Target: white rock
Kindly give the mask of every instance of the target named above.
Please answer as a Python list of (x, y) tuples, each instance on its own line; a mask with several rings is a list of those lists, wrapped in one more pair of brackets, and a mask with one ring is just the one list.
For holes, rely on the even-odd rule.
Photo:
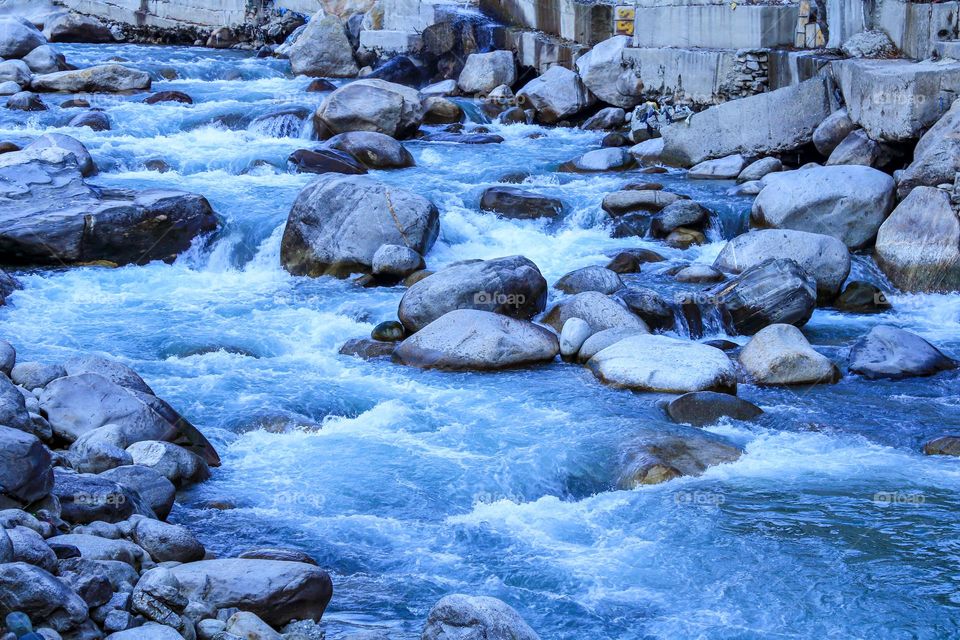
[(563, 328), (560, 334), (560, 352), (563, 357), (570, 357), (577, 354), (584, 342), (590, 337), (593, 332), (588, 323), (582, 319), (574, 317), (569, 319), (564, 323)]
[(830, 360), (813, 349), (801, 331), (793, 325), (781, 324), (773, 324), (759, 331), (741, 351), (739, 361), (753, 381), (762, 385), (783, 385), (833, 383), (838, 377), (838, 370)]

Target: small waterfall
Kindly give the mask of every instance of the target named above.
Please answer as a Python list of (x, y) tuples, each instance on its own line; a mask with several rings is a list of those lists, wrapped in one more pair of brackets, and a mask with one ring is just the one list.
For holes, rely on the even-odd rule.
[(282, 110), (260, 116), (254, 119), (247, 128), (250, 132), (268, 137), (279, 138), (298, 138), (302, 135), (309, 111), (305, 108), (297, 107)]
[(713, 300), (710, 290), (692, 291), (678, 292), (670, 306), (674, 309), (674, 321), (675, 330), (680, 336), (696, 340), (708, 335), (725, 335), (733, 333), (724, 321), (722, 313)]

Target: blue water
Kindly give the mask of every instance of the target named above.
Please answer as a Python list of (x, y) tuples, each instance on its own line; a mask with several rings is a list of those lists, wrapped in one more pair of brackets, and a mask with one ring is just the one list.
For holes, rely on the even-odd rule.
[[(390, 638), (417, 639), (428, 610), (442, 595), (459, 592), (497, 596), (515, 606), (544, 639), (747, 638), (944, 638), (960, 636), (960, 497), (960, 461), (920, 455), (924, 440), (960, 429), (960, 373), (900, 382), (867, 382), (855, 377), (809, 390), (742, 388), (740, 394), (768, 412), (757, 424), (725, 422), (709, 429), (745, 447), (742, 459), (693, 477), (631, 491), (616, 490), (619, 454), (650, 432), (692, 433), (663, 419), (656, 396), (605, 389), (582, 367), (563, 364), (492, 374), (427, 372), (337, 355), (338, 346), (394, 316), (403, 288), (362, 289), (345, 280), (292, 278), (279, 267), (280, 234), (292, 201), (311, 177), (287, 172), (285, 157), (308, 140), (275, 137), (251, 120), (283, 107), (316, 107), (324, 95), (304, 93), (308, 80), (290, 78), (286, 64), (238, 53), (186, 48), (72, 45), (61, 47), (71, 62), (82, 66), (118, 56), (157, 75), (154, 89), (186, 91), (198, 104), (143, 105), (140, 96), (92, 96), (114, 123), (109, 133), (67, 128), (68, 110), (29, 114), (0, 111), (1, 139), (24, 140), (53, 128), (83, 140), (101, 168), (96, 184), (135, 188), (176, 187), (205, 194), (223, 221), (222, 230), (171, 264), (17, 272), (24, 285), (0, 311), (3, 333), (26, 359), (57, 361), (83, 350), (122, 358), (215, 442), (224, 461), (211, 480), (184, 493), (171, 518), (192, 527), (211, 551), (224, 556), (263, 546), (296, 547), (313, 555), (332, 574), (336, 592), (324, 620), (328, 638), (337, 639), (358, 628), (383, 629)], [(374, 174), (432, 199), (441, 210), (441, 237), (426, 261), (432, 269), (457, 260), (523, 254), (537, 263), (550, 283), (576, 267), (605, 263), (618, 248), (645, 246), (664, 253), (670, 262), (646, 266), (633, 282), (671, 293), (667, 268), (685, 261), (711, 262), (728, 235), (744, 225), (751, 200), (724, 195), (730, 184), (687, 181), (682, 172), (651, 176), (632, 172), (583, 177), (555, 172), (556, 166), (599, 144), (600, 135), (569, 129), (487, 125), (507, 140), (502, 145), (468, 146), (410, 141), (417, 167)], [(711, 244), (682, 251), (638, 239), (611, 239), (599, 205), (603, 195), (630, 181), (657, 181), (718, 211)], [(860, 317), (819, 309), (804, 331), (816, 347), (842, 365), (850, 344), (877, 322), (890, 322), (918, 333), (960, 357), (960, 295), (893, 295), (894, 312)], [(568, 209), (562, 222), (508, 221), (477, 211), (481, 189), (520, 169), (533, 173), (524, 188), (563, 197)], [(857, 258), (856, 275), (882, 281), (867, 256)], [(145, 168), (150, 160), (163, 160), (172, 170), (162, 174)], [(233, 510), (206, 509), (210, 500), (231, 502)], [(70, 96), (44, 96), (53, 105)]]

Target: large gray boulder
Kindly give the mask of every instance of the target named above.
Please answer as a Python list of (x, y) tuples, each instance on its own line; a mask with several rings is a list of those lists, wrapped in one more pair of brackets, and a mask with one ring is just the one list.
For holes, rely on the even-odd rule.
[(773, 324), (759, 331), (741, 351), (739, 357), (740, 363), (753, 381), (761, 385), (803, 385), (835, 382), (839, 377), (839, 372), (836, 366), (826, 357), (814, 350), (802, 333), (796, 326), (785, 324)]
[(751, 211), (751, 223), (757, 227), (783, 228), (832, 235), (852, 249), (861, 248), (871, 243), (881, 225), (893, 208), (895, 184), (889, 175), (866, 166), (828, 166), (770, 174), (763, 179), (763, 188), (755, 200)]
[(109, 27), (96, 17), (69, 12), (44, 23), (43, 35), (51, 42), (104, 43), (113, 43), (115, 39)]
[(30, 503), (40, 500), (49, 494), (54, 484), (54, 477), (50, 453), (35, 436), (6, 426), (0, 426), (0, 494), (23, 503)]
[(493, 211), (506, 218), (515, 219), (535, 219), (545, 217), (553, 218), (562, 214), (564, 207), (563, 202), (559, 199), (513, 187), (503, 186), (494, 186), (484, 190), (480, 202), (480, 209), (486, 211)]
[(152, 84), (149, 73), (113, 63), (81, 69), (64, 71), (34, 76), (31, 86), (34, 91), (65, 92), (76, 93), (80, 92), (101, 93), (110, 93), (148, 90)]
[(854, 130), (833, 151), (826, 162), (826, 166), (843, 165), (859, 165), (873, 167), (884, 166), (890, 159), (890, 151), (887, 145), (872, 140), (864, 130)]
[(106, 636), (106, 640), (182, 640), (183, 636), (174, 628), (154, 622), (148, 622), (140, 626), (116, 632)]
[(897, 176), (898, 196), (901, 200), (905, 199), (912, 189), (919, 186), (934, 187), (945, 183), (954, 184), (956, 174), (960, 171), (960, 100), (956, 100), (950, 108), (919, 140), (914, 150), (913, 162)]
[(895, 286), (907, 292), (952, 292), (960, 290), (960, 218), (947, 193), (932, 187), (916, 187), (880, 227), (877, 237), (874, 256), (878, 265)]
[(458, 85), (461, 91), (466, 94), (479, 94), (486, 95), (496, 88), (502, 85), (512, 86), (516, 80), (516, 66), (513, 53), (509, 51), (498, 50), (486, 53), (473, 53), (468, 56), (458, 79)]
[(67, 69), (67, 64), (64, 56), (50, 45), (44, 45), (38, 47), (22, 58), (32, 72), (38, 74), (47, 74)]
[(0, 82), (15, 82), (19, 87), (29, 86), (32, 72), (29, 66), (23, 60), (7, 60), (0, 63)]
[(666, 407), (666, 412), (672, 421), (697, 426), (704, 426), (712, 424), (725, 417), (737, 420), (750, 421), (763, 414), (762, 410), (750, 402), (729, 394), (709, 391), (687, 393), (670, 401)]
[(725, 323), (730, 330), (743, 335), (751, 335), (771, 324), (783, 323), (801, 326), (809, 320), (816, 306), (817, 298), (816, 280), (791, 259), (769, 259), (747, 269), (737, 277), (709, 291), (708, 296), (719, 309)]
[(621, 328), (633, 330), (639, 333), (649, 333), (649, 329), (645, 322), (619, 302), (599, 292), (589, 291), (566, 297), (559, 302), (545, 315), (543, 322), (559, 332), (570, 318), (576, 317), (586, 321), (594, 333), (608, 329)]
[(13, 561), (26, 562), (51, 572), (57, 572), (57, 557), (55, 553), (45, 542), (43, 537), (35, 531), (27, 527), (21, 526), (16, 526), (6, 530), (5, 535), (9, 536), (13, 549)]
[(253, 613), (275, 628), (293, 620), (320, 619), (332, 595), (332, 585), (329, 575), (320, 568), (307, 563), (253, 559), (217, 559), (182, 564), (169, 569), (180, 585), (182, 595), (192, 601), (202, 602), (219, 609), (234, 607)]
[(147, 467), (156, 471), (161, 474), (177, 487), (184, 486), (205, 480), (211, 475), (207, 464), (201, 457), (183, 448), (169, 442), (150, 440), (133, 442), (125, 451), (130, 454), (133, 464)]
[(635, 335), (619, 341), (597, 353), (587, 362), (587, 366), (602, 381), (615, 387), (641, 391), (676, 393), (710, 390), (724, 392), (735, 392), (737, 381), (736, 370), (729, 358), (720, 350), (710, 346), (660, 335)]
[(542, 75), (528, 82), (516, 95), (521, 107), (535, 109), (540, 121), (547, 123), (555, 123), (575, 115), (592, 104), (595, 100), (585, 87), (576, 73), (558, 65), (550, 68)]
[(9, 15), (0, 17), (0, 59), (21, 58), (40, 46), (47, 44), (47, 40), (35, 26), (27, 20), (18, 16)]
[(740, 273), (769, 259), (784, 258), (793, 260), (817, 281), (818, 296), (822, 299), (829, 299), (836, 296), (850, 272), (851, 260), (848, 249), (840, 240), (827, 235), (782, 229), (753, 230), (736, 237), (727, 243), (714, 262), (715, 268), (734, 273)]
[(26, 613), (37, 626), (46, 626), (58, 631), (67, 631), (78, 627), (88, 619), (88, 608), (86, 603), (64, 583), (43, 569), (23, 562), (0, 564), (0, 614), (4, 615), (16, 611)]
[(412, 136), (422, 123), (424, 115), (419, 93), (412, 88), (378, 79), (362, 79), (347, 84), (333, 91), (320, 106), (315, 115), (315, 120), (319, 125), (334, 134), (356, 131), (369, 131), (378, 132), (396, 138), (406, 138)]
[(394, 360), (402, 364), (419, 367), (453, 370), (494, 370), (552, 361), (559, 353), (558, 339), (554, 333), (530, 322), (487, 311), (472, 309), (455, 309), (435, 320), (401, 343), (393, 353)]
[(959, 364), (925, 340), (917, 335), (889, 325), (878, 325), (853, 345), (849, 355), (849, 370), (870, 379), (898, 379), (921, 376), (930, 376), (942, 371), (955, 369)]
[(170, 259), (189, 248), (194, 238), (215, 229), (218, 221), (206, 199), (199, 195), (178, 191), (157, 189), (135, 192), (122, 189), (93, 188), (85, 183), (79, 169), (65, 164), (50, 164), (40, 159), (4, 166), (0, 161), (0, 249), (10, 263), (51, 265), (102, 260), (119, 264), (142, 264), (159, 259)]
[(288, 51), (292, 71), (296, 74), (317, 77), (356, 77), (359, 69), (354, 59), (353, 50), (346, 33), (343, 22), (336, 15), (325, 15), (322, 11), (315, 14)]
[(133, 391), (154, 395), (153, 391), (140, 375), (131, 368), (116, 360), (93, 354), (82, 354), (72, 357), (62, 363), (67, 375), (78, 375), (86, 373), (92, 373), (100, 375), (118, 385)]
[(296, 275), (318, 276), (328, 274), (343, 277), (353, 272), (370, 272), (375, 252), (384, 244), (406, 246), (424, 256), (433, 245), (439, 233), (439, 211), (430, 201), (409, 191), (393, 187), (369, 177), (324, 174), (302, 190), (290, 211), (281, 245), (281, 260), (285, 269)]
[(48, 539), (48, 543), (54, 545), (68, 545), (79, 549), (81, 559), (96, 561), (123, 562), (138, 571), (151, 568), (154, 564), (152, 560), (144, 550), (136, 544), (121, 538), (108, 538), (98, 535), (83, 533), (73, 533), (54, 536)]
[(519, 319), (531, 319), (545, 308), (547, 296), (547, 284), (535, 263), (522, 256), (510, 256), (483, 261), (473, 261), (452, 265), (433, 274), (411, 286), (404, 294), (399, 305), (398, 316), (408, 331), (414, 333), (449, 312), (458, 309), (474, 309), (496, 313)]
[(797, 149), (811, 142), (814, 130), (830, 113), (829, 98), (823, 77), (817, 77), (795, 85), (714, 106), (693, 115), (685, 121), (662, 128), (663, 148), (660, 157), (664, 162), (681, 166), (692, 166), (705, 160), (739, 154), (746, 156), (770, 155)]
[(529, 627), (516, 610), (500, 600), (490, 597), (453, 594), (443, 598), (435, 604), (429, 613), (425, 627), (420, 640), (502, 640), (539, 640), (539, 636)]
[(578, 58), (576, 63), (577, 71), (587, 89), (604, 102), (625, 109), (631, 109), (642, 101), (643, 83), (635, 70), (623, 61), (623, 50), (631, 45), (631, 38), (627, 36), (615, 36), (597, 44), (585, 54)]
[(157, 562), (173, 561), (178, 562), (192, 562), (202, 560), (205, 554), (205, 549), (192, 533), (185, 527), (148, 518), (136, 518), (131, 535), (131, 540), (148, 552), (152, 559)]

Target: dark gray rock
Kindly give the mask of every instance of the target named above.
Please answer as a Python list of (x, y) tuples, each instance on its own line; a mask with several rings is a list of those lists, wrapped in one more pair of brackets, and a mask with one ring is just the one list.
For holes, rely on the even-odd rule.
[(340, 151), (349, 154), (366, 167), (372, 169), (402, 168), (414, 166), (415, 162), (413, 156), (402, 144), (391, 137), (379, 132), (356, 131), (335, 135), (325, 143), (328, 148)]
[(666, 237), (672, 232), (680, 227), (697, 229), (702, 227), (708, 222), (710, 213), (707, 209), (694, 201), (681, 199), (669, 204), (651, 219), (650, 226), (651, 233), (657, 237)]
[(958, 363), (922, 338), (914, 334), (889, 325), (878, 325), (853, 345), (849, 357), (849, 370), (870, 379), (886, 378), (891, 379), (933, 375), (939, 372), (957, 368)]
[(38, 567), (22, 562), (15, 562), (0, 565), (0, 613), (19, 611), (26, 613), (37, 626), (47, 626), (58, 631), (67, 631), (78, 627), (87, 620), (88, 610), (87, 604), (66, 585), (48, 572)]
[(600, 266), (588, 266), (568, 273), (561, 277), (554, 285), (555, 289), (571, 295), (589, 291), (595, 291), (609, 295), (621, 289), (624, 285), (618, 274), (611, 270)]
[(690, 424), (694, 426), (705, 426), (716, 422), (723, 417), (728, 417), (738, 420), (749, 421), (754, 419), (764, 412), (756, 405), (729, 394), (707, 391), (687, 393), (670, 401), (666, 408), (667, 413), (671, 420), (678, 423)]
[(292, 164), (298, 172), (305, 173), (325, 174), (329, 173), (351, 175), (362, 175), (367, 173), (367, 169), (350, 154), (332, 149), (323, 149), (315, 150), (301, 149), (292, 153), (288, 158), (288, 162)]
[(630, 287), (621, 292), (619, 296), (628, 309), (643, 319), (650, 328), (656, 330), (668, 330), (674, 327), (675, 321), (675, 314), (673, 309), (664, 297), (652, 289), (635, 287)]
[(131, 539), (149, 553), (155, 562), (175, 561), (180, 562), (190, 562), (202, 560), (205, 554), (205, 548), (187, 528), (180, 525), (171, 524), (147, 518), (138, 518), (133, 528)]
[(16, 526), (6, 531), (13, 546), (13, 561), (24, 562), (37, 566), (51, 573), (55, 573), (57, 569), (57, 557), (55, 553), (46, 543), (41, 535), (32, 529), (21, 526)]
[(65, 521), (76, 524), (84, 524), (97, 521), (113, 523), (123, 521), (136, 514), (152, 517), (156, 516), (137, 493), (121, 485), (101, 476), (90, 474), (80, 474), (58, 468), (55, 471), (55, 484), (52, 491), (59, 501), (61, 506), (61, 516)]
[(744, 335), (753, 335), (767, 325), (782, 323), (801, 326), (809, 320), (816, 306), (817, 298), (816, 281), (794, 261), (786, 259), (771, 259), (751, 267), (735, 278), (711, 290), (707, 294), (720, 310), (726, 323), (730, 329)]
[(4, 376), (0, 376), (0, 424), (29, 433), (34, 433), (35, 429), (27, 407), (25, 394)]
[(514, 219), (532, 219), (546, 217), (554, 218), (562, 214), (564, 207), (560, 199), (542, 195), (514, 187), (497, 187), (489, 187), (484, 191), (480, 201), (480, 210), (493, 211), (504, 217)]
[(126, 489), (137, 492), (159, 518), (165, 520), (169, 514), (174, 504), (176, 489), (172, 482), (159, 472), (149, 467), (142, 465), (133, 464), (119, 467), (101, 473), (100, 476), (118, 484)]
[(23, 503), (31, 503), (42, 499), (50, 493), (54, 485), (54, 476), (50, 453), (34, 435), (8, 427), (0, 426), (0, 491), (3, 495)]

